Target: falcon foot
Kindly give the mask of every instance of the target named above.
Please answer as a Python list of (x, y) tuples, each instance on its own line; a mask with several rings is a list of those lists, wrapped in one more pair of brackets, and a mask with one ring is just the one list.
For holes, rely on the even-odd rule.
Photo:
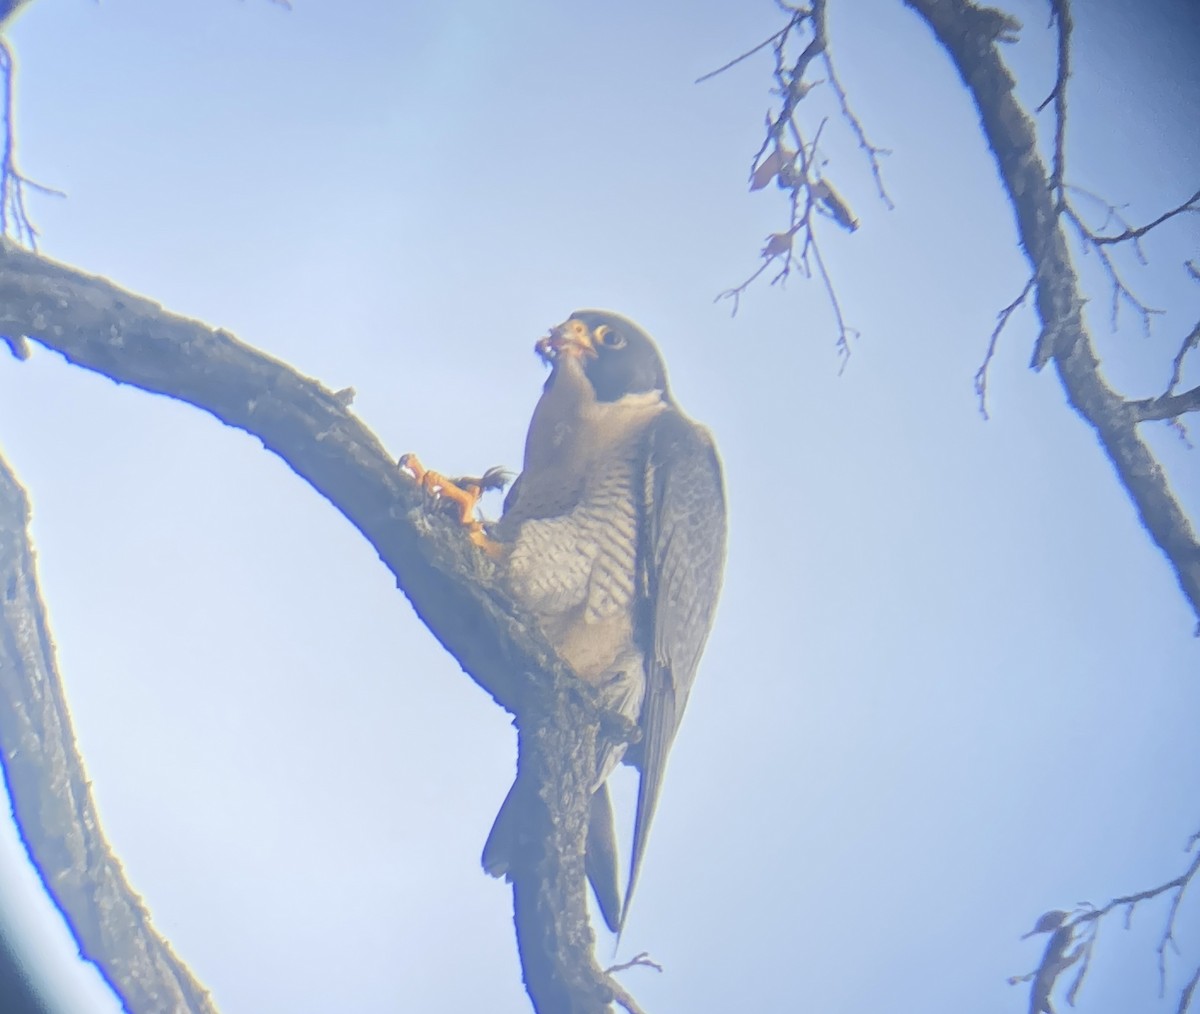
[(425, 468), (415, 454), (409, 453), (402, 456), (397, 463), (401, 470), (411, 475), (414, 479), (431, 497), (440, 502), (448, 502), (458, 514), (460, 523), (467, 528), (470, 540), (490, 556), (497, 557), (501, 554), (501, 545), (486, 534), (482, 522), (476, 517), (475, 510), (485, 490), (502, 490), (511, 478), (510, 473), (500, 467), (493, 467), (479, 477), (463, 477), (451, 478)]

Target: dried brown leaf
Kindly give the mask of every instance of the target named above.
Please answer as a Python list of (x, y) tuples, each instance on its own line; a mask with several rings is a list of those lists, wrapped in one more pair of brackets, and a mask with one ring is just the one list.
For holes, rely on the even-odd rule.
[(795, 233), (802, 226), (797, 226), (789, 231), (781, 233), (774, 233), (768, 236), (766, 244), (761, 253), (763, 257), (769, 259), (789, 253), (792, 247)]
[(1033, 929), (1021, 936), (1022, 940), (1038, 934), (1050, 932), (1059, 927), (1067, 917), (1067, 912), (1060, 910), (1052, 910), (1043, 914), (1037, 921)]
[(820, 180), (812, 185), (812, 195), (827, 213), (840, 225), (848, 231), (852, 232), (857, 230), (859, 223), (846, 202), (826, 180)]
[(751, 178), (750, 188), (752, 192), (765, 188), (775, 177), (786, 163), (785, 157), (782, 148), (776, 147), (774, 151), (764, 159), (762, 163), (756, 168)]

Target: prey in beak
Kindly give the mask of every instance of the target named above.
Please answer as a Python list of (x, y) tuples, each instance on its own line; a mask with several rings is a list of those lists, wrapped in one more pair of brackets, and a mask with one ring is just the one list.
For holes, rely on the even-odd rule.
[(597, 356), (595, 344), (596, 338), (586, 324), (575, 317), (551, 329), (548, 335), (538, 340), (535, 346), (535, 352), (545, 363), (552, 364), (563, 354), (593, 357)]

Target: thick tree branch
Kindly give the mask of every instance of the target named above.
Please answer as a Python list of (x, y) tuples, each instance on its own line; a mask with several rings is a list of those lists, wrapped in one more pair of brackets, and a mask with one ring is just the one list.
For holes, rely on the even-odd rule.
[(595, 783), (596, 729), (577, 696), (566, 692), (539, 697), (536, 712), (528, 713), (520, 731), (518, 785), (525, 789), (522, 826), (511, 860), (515, 920), (526, 986), (536, 1010), (545, 1014), (599, 1014), (609, 1011), (613, 992), (593, 958), (594, 939), (586, 911), (585, 857), (591, 790)]
[(951, 57), (978, 108), (986, 138), (1015, 211), (1021, 245), (1032, 264), (1036, 288), (1036, 307), (1042, 326), (1032, 364), (1038, 369), (1052, 360), (1071, 404), (1094, 428), (1121, 481), (1132, 498), (1143, 526), (1165, 553), (1194, 612), (1200, 619), (1200, 545), (1160, 466), (1136, 430), (1139, 417), (1130, 404), (1108, 386), (1082, 318), (1083, 297), (1069, 255), (1047, 168), (1039, 153), (1034, 123), (1015, 99), (1013, 81), (995, 45), (1013, 26), (1005, 14), (961, 0), (904, 0), (925, 19)]
[(0, 737), (4, 774), (19, 832), (46, 889), (66, 917), (84, 958), (94, 962), (129, 1011), (216, 1012), (208, 994), (151, 924), (149, 914), (129, 884), (102, 831), (75, 740), (58, 671), (43, 602), (39, 594), (28, 527), (29, 507), (23, 491), (4, 460), (0, 457), (0, 701)]
[(1200, 387), (1196, 387), (1177, 395), (1167, 395), (1132, 402), (1131, 407), (1140, 421), (1174, 419), (1183, 414), (1200, 410)]
[[(522, 687), (538, 673), (545, 684), (569, 673), (542, 639), (514, 618), (506, 596), (493, 584), (490, 564), (463, 539), (456, 525), (429, 514), (422, 493), (338, 396), (283, 363), (245, 345), (226, 332), (175, 315), (98, 277), (88, 276), (5, 242), (0, 245), (0, 333), (23, 335), (62, 354), (70, 362), (141, 389), (185, 401), (258, 438), (345, 515), (374, 546), (426, 623), (465, 668), (498, 702), (516, 714)], [(506, 657), (494, 657), (495, 641), (505, 642)]]
[(439, 514), (338, 396), (224, 332), (175, 315), (100, 278), (86, 276), (0, 240), (0, 334), (23, 335), (64, 355), (68, 361), (125, 383), (187, 402), (258, 438), (345, 515), (373, 545), (424, 622), (473, 679), (516, 716), (523, 742), (542, 747), (522, 751), (522, 777), (546, 802), (543, 822), (532, 831), (542, 842), (538, 859), (515, 871), (514, 898), (518, 939), (526, 983), (538, 1011), (608, 1011), (612, 989), (591, 955), (592, 937), (586, 914), (582, 858), (595, 749), (567, 748), (597, 734), (616, 737), (628, 731), (595, 707), (593, 693), (564, 666), (533, 624), (520, 616), (495, 580), (492, 564), (468, 542), (461, 527)]
[(5, 28), (11, 19), (15, 17), (17, 13), (31, 1), (29, 0), (0, 0), (0, 29)]

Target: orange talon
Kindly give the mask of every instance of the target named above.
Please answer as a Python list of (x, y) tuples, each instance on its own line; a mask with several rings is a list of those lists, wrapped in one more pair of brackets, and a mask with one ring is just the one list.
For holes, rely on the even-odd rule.
[(482, 490), (476, 485), (460, 485), (439, 473), (426, 470), (423, 483), (428, 490), (438, 496), (449, 500), (459, 508), (460, 522), (467, 526), (477, 523), (474, 516), (475, 508), (481, 498)]
[(470, 541), (492, 559), (497, 560), (503, 555), (504, 545), (488, 536), (482, 523), (473, 522), (469, 535)]
[(475, 510), (485, 490), (502, 489), (508, 480), (508, 474), (501, 468), (491, 468), (481, 477), (464, 477), (451, 479), (439, 473), (426, 469), (414, 453), (407, 453), (396, 462), (401, 469), (411, 474), (416, 482), (433, 498), (449, 500), (457, 509), (460, 523), (469, 529), (469, 538), (476, 545), (494, 559), (501, 554), (501, 544), (486, 535), (483, 523), (475, 517)]

